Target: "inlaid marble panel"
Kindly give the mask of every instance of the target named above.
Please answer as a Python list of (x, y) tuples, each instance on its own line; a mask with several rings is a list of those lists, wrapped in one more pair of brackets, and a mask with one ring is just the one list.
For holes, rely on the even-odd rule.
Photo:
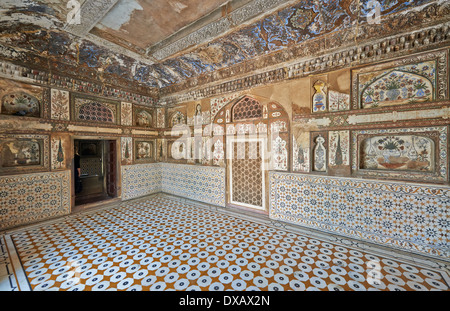
[(160, 163), (150, 163), (146, 164), (140, 164), (121, 166), (122, 186), (122, 200), (127, 200), (136, 198), (162, 191), (162, 171)]
[(441, 127), (424, 127), (392, 129), (379, 129), (352, 131), (352, 168), (357, 174), (371, 177), (394, 178), (393, 179), (431, 181), (438, 182), (446, 181), (448, 177), (447, 167), (448, 159), (447, 149), (448, 131), (446, 126)]
[(446, 258), (450, 255), (448, 233), (450, 226), (448, 204), (450, 200), (450, 189), (445, 186), (436, 186), (367, 180), (317, 176), (275, 172), (270, 172), (270, 217), (304, 226), (351, 236), (360, 239), (435, 256)]
[(22, 225), (54, 217), (65, 215), (70, 213), (70, 171), (59, 171), (57, 172), (40, 173), (21, 175), (0, 177), (0, 230), (15, 226)]
[(162, 163), (162, 191), (167, 193), (176, 195), (202, 202), (223, 206), (225, 205), (225, 169), (220, 167), (214, 167), (179, 164)]

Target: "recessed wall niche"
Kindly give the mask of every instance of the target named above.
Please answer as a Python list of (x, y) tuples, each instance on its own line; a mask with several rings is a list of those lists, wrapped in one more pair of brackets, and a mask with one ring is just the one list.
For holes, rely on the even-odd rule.
[(0, 114), (7, 115), (25, 117), (35, 117), (37, 118), (42, 117), (43, 104), (48, 101), (48, 89), (41, 87), (5, 79), (0, 79)]
[(356, 175), (371, 177), (428, 182), (445, 182), (447, 179), (447, 166), (448, 158), (446, 149), (447, 143), (447, 127), (443, 126), (441, 127), (405, 128), (397, 129), (363, 130), (352, 132), (352, 148), (353, 152), (352, 159), (352, 168)]
[(46, 170), (49, 168), (49, 135), (25, 134), (0, 134), (0, 174), (6, 174), (25, 173)]

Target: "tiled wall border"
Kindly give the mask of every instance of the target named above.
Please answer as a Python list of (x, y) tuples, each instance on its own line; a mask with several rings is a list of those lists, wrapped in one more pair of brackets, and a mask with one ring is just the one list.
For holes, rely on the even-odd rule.
[[(445, 186), (426, 185), (418, 184), (332, 177), (324, 176), (312, 176), (301, 174), (270, 172), (270, 218), (324, 231), (364, 240), (383, 245), (440, 258), (446, 258), (450, 257), (449, 242), (446, 233), (449, 227), (448, 206), (450, 199), (450, 189)], [(299, 203), (297, 193), (304, 192), (302, 197), (303, 202)], [(380, 212), (383, 214), (379, 222), (376, 213)], [(383, 221), (391, 222), (391, 228), (383, 228), (388, 224)], [(406, 230), (411, 223), (411, 233)], [(437, 237), (432, 237), (431, 232), (437, 233)], [(358, 216), (358, 209), (362, 210)], [(333, 219), (332, 212), (336, 213)], [(369, 198), (373, 200), (364, 201)], [(417, 225), (419, 221), (423, 222)]]

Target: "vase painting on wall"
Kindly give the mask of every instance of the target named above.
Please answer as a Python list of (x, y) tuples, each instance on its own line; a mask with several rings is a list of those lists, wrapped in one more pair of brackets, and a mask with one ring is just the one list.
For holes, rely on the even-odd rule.
[(360, 168), (366, 169), (385, 170), (402, 170), (415, 171), (430, 172), (434, 170), (434, 165), (433, 161), (434, 155), (434, 142), (430, 138), (418, 135), (396, 135), (394, 136), (376, 136), (368, 138), (362, 141), (361, 148), (361, 157)]
[(436, 60), (431, 60), (418, 63), (388, 68), (380, 70), (358, 74), (359, 105), (361, 109), (408, 104), (435, 100), (436, 70)]

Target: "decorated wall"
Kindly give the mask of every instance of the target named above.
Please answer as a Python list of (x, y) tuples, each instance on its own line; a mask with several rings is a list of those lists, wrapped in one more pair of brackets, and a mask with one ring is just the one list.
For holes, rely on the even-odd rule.
[[(116, 197), (127, 200), (162, 191), (219, 206), (247, 208), (268, 214), (271, 218), (435, 256), (447, 256), (449, 220), (448, 214), (450, 101), (448, 64), (450, 35), (448, 18), (450, 7), (447, 1), (382, 1), (383, 24), (367, 22), (367, 8), (355, 5), (358, 1), (323, 1), (322, 6), (301, 1), (276, 10), (221, 37), (174, 56), (167, 54), (162, 62), (150, 65), (73, 35), (54, 29), (47, 31), (37, 24), (13, 26), (0, 33), (0, 201), (0, 229), (70, 213), (74, 207), (73, 162), (74, 139), (103, 139), (117, 142)], [(45, 185), (51, 185), (52, 197), (39, 195)], [(158, 53), (168, 53), (176, 45), (169, 45)], [(14, 191), (14, 187), (25, 184), (23, 192)], [(191, 39), (205, 40), (196, 31)], [(237, 18), (237, 10), (227, 18)], [(189, 43), (184, 39), (177, 42), (181, 45)]]
[[(155, 99), (124, 89), (114, 89), (110, 93), (107, 86), (97, 89), (84, 80), (73, 80), (74, 84), (67, 84), (67, 79), (62, 77), (49, 80), (41, 80), (36, 76), (19, 74), (19, 72), (28, 71), (26, 67), (1, 61), (0, 84), (0, 186), (1, 199), (0, 230), (64, 215), (70, 214), (75, 207), (74, 196), (74, 139), (117, 141), (115, 185), (117, 189), (117, 197), (122, 197), (122, 167), (157, 162), (156, 151), (158, 118), (165, 118), (165, 108), (158, 116), (156, 108), (148, 105)], [(96, 175), (101, 169), (97, 158), (86, 158), (81, 161), (81, 174)], [(77, 83), (85, 85), (80, 88)]]

